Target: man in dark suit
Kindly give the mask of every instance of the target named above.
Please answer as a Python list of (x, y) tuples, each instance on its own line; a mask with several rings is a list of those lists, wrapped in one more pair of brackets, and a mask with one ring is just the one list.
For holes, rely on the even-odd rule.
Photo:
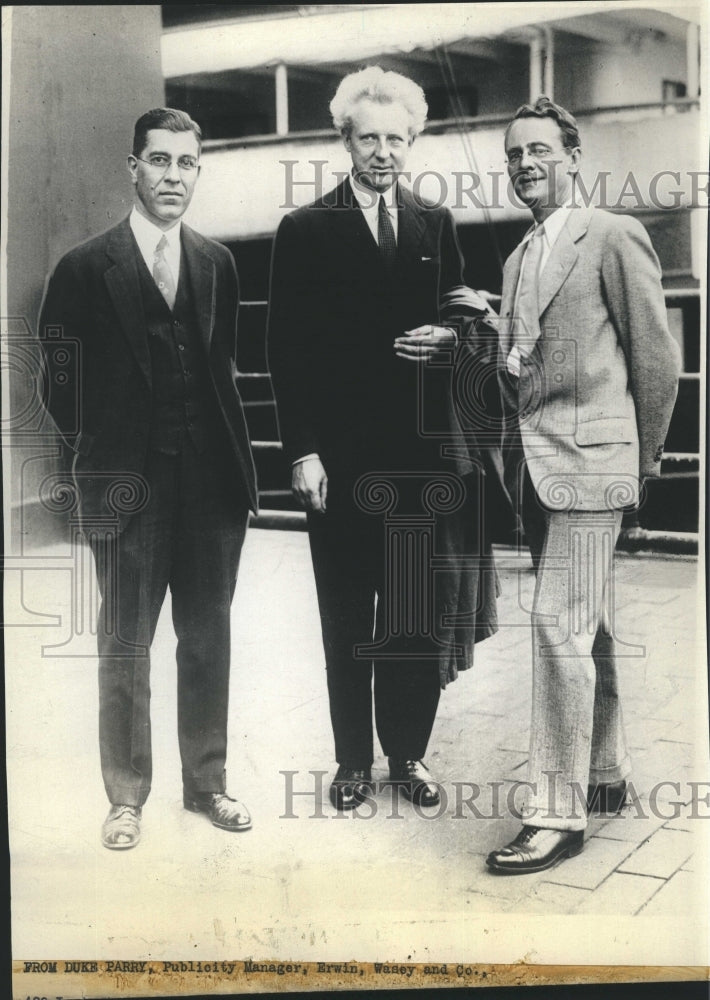
[[(495, 632), (495, 579), (483, 517), (484, 483), (500, 482), (492, 456), (461, 425), (452, 383), (458, 361), (477, 362), (467, 336), (474, 320), (486, 316), (486, 304), (463, 285), (461, 257), (450, 212), (418, 202), (399, 181), (414, 139), (423, 127), (428, 109), (420, 87), (403, 76), (372, 67), (344, 78), (330, 106), (352, 161), (352, 172), (342, 184), (316, 202), (283, 218), (273, 250), (268, 337), (269, 360), (285, 456), (292, 467), (292, 492), (306, 509), (325, 651), (330, 708), (338, 769), (329, 791), (337, 809), (352, 809), (370, 793), (373, 757), (372, 682), (377, 730), (393, 781), (417, 804), (436, 805), (440, 792), (423, 762), (442, 687), (472, 663), (474, 642)], [(444, 324), (440, 306), (457, 302)]]
[[(101, 767), (111, 809), (102, 828), (102, 842), (108, 849), (127, 849), (139, 842), (142, 808), (151, 788), (149, 651), (167, 588), (171, 589), (173, 621), (177, 637), (178, 725), (185, 808), (207, 814), (215, 826), (228, 830), (246, 830), (252, 825), (246, 806), (227, 795), (225, 770), (230, 659), (230, 610), (249, 511), (257, 506), (254, 469), (241, 402), (234, 382), (238, 285), (234, 262), (226, 247), (200, 236), (181, 221), (199, 177), (200, 127), (183, 111), (155, 108), (138, 119), (128, 167), (135, 190), (135, 207), (123, 222), (65, 254), (50, 277), (41, 311), (40, 330), (49, 367), (47, 406), (70, 452), (83, 532), (93, 551), (102, 601), (98, 633)], [(79, 347), (75, 366), (66, 365), (66, 352), (55, 350), (57, 336)]]
[(505, 264), (500, 321), (500, 373), (509, 422), (506, 445), (506, 477), (519, 503), (537, 577), (533, 606), (533, 670), (528, 791), (520, 834), (510, 843), (487, 856), (491, 871), (514, 875), (540, 871), (582, 851), (588, 813), (618, 813), (624, 805), (631, 766), (624, 735), (611, 610), (614, 550), (624, 507), (638, 503), (642, 479), (659, 475), (664, 443), (677, 391), (680, 354), (668, 328), (659, 263), (644, 227), (635, 219), (582, 205), (574, 193), (582, 152), (576, 121), (565, 109), (540, 96), (535, 104), (520, 107), (506, 131), (505, 146), (509, 173), (517, 196), (532, 212), (535, 224)]

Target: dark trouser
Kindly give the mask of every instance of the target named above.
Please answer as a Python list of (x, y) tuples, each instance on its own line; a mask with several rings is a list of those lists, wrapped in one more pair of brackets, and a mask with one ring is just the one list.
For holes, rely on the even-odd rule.
[[(348, 767), (367, 768), (373, 763), (372, 687), (373, 659), (355, 654), (356, 645), (369, 644), (383, 632), (385, 618), (384, 599), (386, 544), (382, 518), (358, 512), (346, 490), (340, 497), (330, 483), (326, 514), (308, 515), (309, 535), (324, 641), (330, 709), (337, 763)], [(374, 659), (374, 696), (377, 733), (385, 755), (406, 760), (424, 758), (435, 718), (440, 692), (438, 661), (435, 656), (421, 658), (415, 650), (421, 650), (416, 638), (399, 642), (396, 653), (404, 659)]]
[(224, 477), (225, 460), (221, 453), (199, 455), (188, 442), (178, 456), (150, 452), (144, 474), (151, 493), (146, 507), (131, 517), (123, 531), (109, 545), (90, 537), (102, 599), (98, 628), (100, 717), (99, 728), (102, 774), (110, 802), (142, 806), (150, 791), (152, 771), (150, 712), (150, 647), (168, 585), (171, 591), (173, 620), (177, 641), (178, 729), (184, 787), (191, 791), (224, 791), (230, 659), (230, 609), (249, 512)]

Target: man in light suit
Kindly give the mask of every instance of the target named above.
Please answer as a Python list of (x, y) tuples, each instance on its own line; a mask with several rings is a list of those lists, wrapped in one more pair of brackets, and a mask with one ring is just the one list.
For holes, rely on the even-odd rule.
[[(236, 324), (239, 294), (235, 263), (226, 247), (200, 236), (181, 221), (199, 177), (200, 127), (183, 111), (159, 108), (147, 112), (136, 123), (132, 153), (126, 161), (135, 193), (132, 213), (113, 228), (65, 254), (50, 278), (41, 310), (40, 329), (48, 365), (47, 406), (69, 450), (84, 534), (93, 551), (102, 601), (99, 619), (99, 732), (102, 773), (111, 808), (102, 829), (102, 842), (108, 849), (129, 849), (139, 842), (143, 806), (151, 788), (150, 689), (150, 647), (167, 588), (171, 589), (173, 622), (177, 636), (178, 729), (185, 808), (207, 814), (215, 826), (231, 831), (248, 829), (251, 823), (246, 806), (226, 794), (227, 717), (230, 662), (230, 610), (249, 511), (257, 506), (254, 469), (241, 402), (235, 384)], [(61, 343), (77, 346), (76, 365), (69, 364)]]
[(508, 845), (488, 855), (487, 864), (495, 872), (513, 874), (540, 871), (582, 850), (588, 812), (618, 813), (624, 804), (630, 764), (624, 737), (610, 605), (614, 551), (624, 507), (639, 503), (642, 480), (659, 475), (664, 442), (677, 390), (680, 354), (668, 330), (659, 264), (645, 230), (637, 220), (575, 203), (575, 180), (582, 154), (576, 122), (565, 110), (543, 97), (519, 109), (506, 132), (505, 145), (509, 171), (517, 197), (531, 209), (536, 224), (505, 264), (500, 323), (500, 378), (509, 420), (506, 436), (506, 477), (522, 516), (537, 575), (533, 606), (533, 683), (528, 788), (521, 833)]
[[(418, 202), (398, 180), (428, 110), (420, 87), (403, 76), (372, 67), (344, 78), (331, 104), (332, 116), (352, 160), (352, 174), (321, 199), (284, 217), (273, 250), (268, 336), (269, 360), (285, 455), (292, 468), (293, 493), (307, 511), (310, 544), (319, 601), (337, 770), (329, 792), (336, 809), (353, 809), (370, 793), (373, 758), (373, 660), (375, 720), (391, 778), (412, 802), (429, 806), (439, 802), (439, 790), (423, 761), (433, 726), (441, 688), (472, 663), (474, 643), (495, 631), (495, 578), (483, 510), (502, 511), (503, 479), (491, 452), (462, 430), (451, 390), (455, 355), (468, 350), (467, 329), (488, 312), (485, 303), (462, 284), (462, 261), (450, 212)], [(408, 525), (412, 559), (405, 567), (398, 562), (399, 525)], [(430, 540), (444, 563), (435, 575), (418, 548)], [(493, 335), (490, 363), (495, 364), (497, 341)], [(445, 323), (442, 304), (451, 306)], [(394, 540), (388, 551), (388, 525)]]

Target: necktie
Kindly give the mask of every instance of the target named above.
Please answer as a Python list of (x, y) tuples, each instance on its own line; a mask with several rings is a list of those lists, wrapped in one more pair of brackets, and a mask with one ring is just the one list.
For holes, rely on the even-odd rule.
[(381, 256), (385, 261), (389, 262), (393, 261), (397, 253), (397, 245), (392, 222), (386, 207), (383, 196), (380, 196), (378, 211), (378, 242)]
[(167, 246), (167, 237), (163, 235), (157, 245), (154, 256), (153, 275), (155, 281), (169, 308), (172, 310), (176, 299), (176, 289), (174, 277), (165, 256), (165, 250)]
[(529, 353), (540, 332), (539, 324), (538, 291), (540, 264), (544, 247), (542, 226), (538, 226), (528, 244), (523, 263), (515, 309), (514, 342), (521, 351)]

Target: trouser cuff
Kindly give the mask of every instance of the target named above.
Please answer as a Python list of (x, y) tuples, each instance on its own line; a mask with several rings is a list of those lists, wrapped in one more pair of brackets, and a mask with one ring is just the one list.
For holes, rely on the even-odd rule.
[(626, 779), (630, 776), (632, 768), (630, 758), (626, 757), (620, 764), (605, 768), (599, 768), (591, 767), (589, 774), (589, 784), (594, 785), (615, 783)]
[(184, 791), (198, 793), (226, 793), (226, 771), (222, 770), (221, 772), (209, 775), (188, 775), (183, 772), (182, 778)]
[(106, 792), (111, 805), (128, 805), (134, 807), (142, 807), (145, 803), (148, 797), (150, 791), (150, 787), (139, 787), (131, 786), (113, 785), (106, 788)]

